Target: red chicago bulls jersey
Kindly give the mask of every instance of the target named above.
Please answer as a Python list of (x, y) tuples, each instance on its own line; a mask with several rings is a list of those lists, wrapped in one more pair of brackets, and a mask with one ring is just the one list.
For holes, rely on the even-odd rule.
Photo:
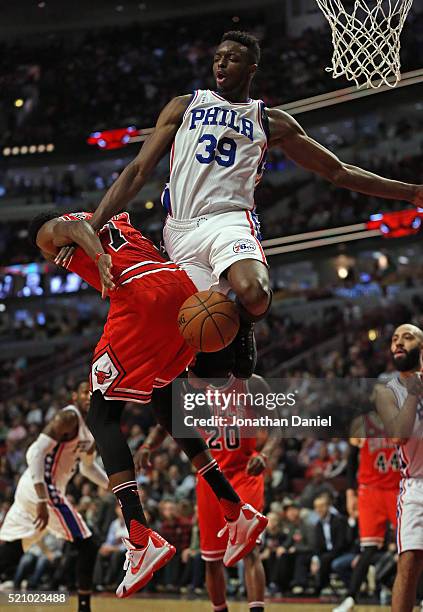
[[(111, 255), (113, 264), (113, 277), (117, 285), (124, 285), (137, 278), (142, 278), (147, 283), (155, 276), (155, 272), (166, 271), (172, 272), (180, 269), (176, 265), (164, 259), (154, 244), (131, 225), (128, 212), (124, 212), (113, 217), (98, 233), (101, 242), (105, 252)], [(93, 287), (100, 291), (101, 287), (97, 266), (93, 260), (79, 246), (75, 251), (69, 263), (66, 267), (77, 274)], [(59, 218), (63, 220), (89, 220), (92, 216), (92, 212), (68, 213)], [(110, 297), (113, 297), (114, 292), (110, 292)]]
[(398, 489), (400, 480), (399, 461), (396, 445), (385, 437), (373, 437), (379, 433), (383, 435), (384, 431), (374, 423), (370, 416), (366, 414), (365, 419), (365, 427), (368, 437), (363, 440), (363, 444), (360, 449), (359, 464), (357, 479), (359, 485), (370, 486), (385, 489)]
[[(257, 442), (256, 431), (248, 431), (245, 427), (241, 428), (236, 425), (229, 425), (225, 427), (210, 427), (201, 432), (213, 456), (217, 461), (221, 469), (226, 472), (244, 471), (251, 456), (255, 453)], [(223, 411), (221, 407), (211, 407), (211, 412), (220, 416), (224, 414), (231, 423), (233, 415), (240, 417), (249, 417), (253, 416), (250, 402), (244, 400), (244, 394), (249, 394), (248, 382), (236, 379), (232, 375), (225, 386), (218, 389), (220, 395), (231, 396), (231, 404)], [(214, 387), (208, 386), (206, 390), (217, 391)], [(241, 393), (242, 400), (238, 401)]]

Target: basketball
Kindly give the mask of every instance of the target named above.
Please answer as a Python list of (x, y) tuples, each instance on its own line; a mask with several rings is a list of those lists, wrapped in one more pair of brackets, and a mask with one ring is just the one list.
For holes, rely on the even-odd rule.
[(239, 329), (239, 314), (235, 303), (222, 293), (209, 290), (196, 293), (186, 300), (179, 311), (178, 320), (179, 330), (188, 344), (200, 351), (207, 352), (216, 352), (228, 346), (234, 339)]

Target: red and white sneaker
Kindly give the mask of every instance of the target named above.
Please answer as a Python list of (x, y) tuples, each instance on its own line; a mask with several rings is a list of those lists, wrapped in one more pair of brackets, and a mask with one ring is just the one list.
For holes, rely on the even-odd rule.
[(268, 519), (249, 504), (242, 505), (238, 519), (227, 523), (225, 527), (218, 533), (218, 537), (223, 536), (229, 530), (227, 548), (223, 560), (225, 566), (230, 567), (234, 565), (252, 551), (256, 544), (258, 536), (263, 532), (267, 525)]
[(148, 542), (146, 546), (142, 548), (138, 548), (132, 544), (130, 540), (126, 538), (121, 538), (127, 549), (126, 558), (124, 564), (124, 570), (126, 570), (126, 574), (123, 580), (116, 590), (117, 597), (124, 598), (129, 596), (144, 587), (151, 579), (154, 573), (166, 564), (173, 557), (176, 552), (175, 547), (170, 544), (156, 532), (151, 531), (148, 538)]

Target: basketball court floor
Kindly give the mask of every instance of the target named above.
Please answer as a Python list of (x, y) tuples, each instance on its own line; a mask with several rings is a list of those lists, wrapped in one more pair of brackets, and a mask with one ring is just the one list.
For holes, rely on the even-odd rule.
[[(165, 599), (147, 599), (142, 597), (120, 600), (112, 596), (99, 596), (93, 598), (91, 608), (93, 612), (211, 612), (212, 608), (209, 602), (204, 600), (193, 600), (181, 599), (177, 600)], [(301, 603), (274, 603), (266, 605), (266, 612), (275, 612), (279, 610), (286, 612), (330, 612), (335, 605), (321, 604), (305, 601)], [(55, 610), (65, 612), (77, 611), (77, 601), (75, 597), (71, 597), (69, 603), (58, 606), (50, 605), (46, 606), (28, 605), (22, 605), (4, 606), (3, 610), (7, 608), (16, 612), (46, 612)], [(390, 607), (378, 606), (359, 606), (355, 608), (355, 612), (388, 612)], [(229, 612), (249, 612), (247, 603), (229, 602)]]

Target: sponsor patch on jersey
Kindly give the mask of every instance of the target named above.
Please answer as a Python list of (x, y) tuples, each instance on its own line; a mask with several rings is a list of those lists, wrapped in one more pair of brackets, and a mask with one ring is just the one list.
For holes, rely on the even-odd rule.
[(237, 240), (233, 245), (233, 249), (234, 253), (238, 254), (254, 252), (257, 248), (257, 246), (255, 242), (251, 240), (247, 239), (240, 239), (242, 240)]

